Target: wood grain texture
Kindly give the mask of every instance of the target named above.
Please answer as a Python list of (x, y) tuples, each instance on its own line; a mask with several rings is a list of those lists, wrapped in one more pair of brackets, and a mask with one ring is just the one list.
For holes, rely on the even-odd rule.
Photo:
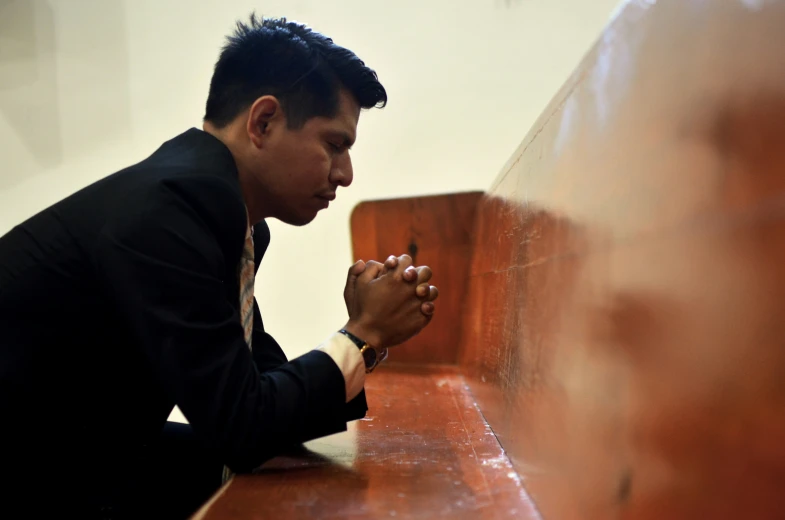
[(431, 283), (439, 288), (440, 294), (434, 319), (422, 333), (390, 352), (390, 360), (397, 362), (439, 364), (456, 364), (460, 335), (460, 318), (462, 314), (472, 247), (472, 233), (477, 205), (483, 193), (470, 192), (456, 194), (364, 202), (356, 207), (351, 217), (354, 259), (383, 261), (390, 255), (410, 254), (417, 265), (429, 265), (435, 273)]
[(740, 1), (640, 1), (627, 3), (515, 153), (479, 207), (468, 291), (469, 308), (463, 321), (460, 361), (483, 412), (546, 519), (606, 519), (783, 518), (785, 507), (785, 305), (785, 77), (785, 2)]
[(196, 517), (202, 519), (284, 518), (288, 519), (375, 518), (425, 519), (440, 518), (463, 519), (508, 519), (535, 520), (539, 517), (496, 439), (483, 419), (456, 368), (390, 365), (382, 367), (369, 378), (367, 385), (370, 413), (366, 419), (351, 424), (348, 432), (307, 443), (308, 452), (272, 459), (254, 474), (236, 477)]

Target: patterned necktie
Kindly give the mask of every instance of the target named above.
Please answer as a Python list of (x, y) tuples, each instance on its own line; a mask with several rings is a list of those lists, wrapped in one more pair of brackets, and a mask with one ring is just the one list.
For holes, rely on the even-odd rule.
[[(247, 229), (244, 247), (238, 267), (238, 276), (240, 313), (240, 317), (244, 332), (244, 337), (250, 351), (252, 348), (253, 313), (254, 293), (255, 270), (254, 259), (254, 252), (253, 229), (249, 223)], [(222, 479), (224, 483), (228, 481), (233, 475), (233, 474), (226, 465), (223, 469)]]
[(240, 314), (245, 336), (245, 340), (250, 350), (252, 350), (252, 344), (254, 289), (255, 274), (253, 230), (249, 223), (247, 229), (244, 247), (238, 269), (238, 277), (240, 293)]

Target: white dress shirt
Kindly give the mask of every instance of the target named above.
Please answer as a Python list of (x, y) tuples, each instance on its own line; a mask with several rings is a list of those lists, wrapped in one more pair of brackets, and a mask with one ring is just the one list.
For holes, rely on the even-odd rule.
[(365, 363), (361, 353), (357, 346), (347, 337), (340, 333), (336, 332), (317, 348), (330, 356), (336, 364), (344, 376), (346, 393), (346, 402), (350, 401), (362, 391), (365, 381)]

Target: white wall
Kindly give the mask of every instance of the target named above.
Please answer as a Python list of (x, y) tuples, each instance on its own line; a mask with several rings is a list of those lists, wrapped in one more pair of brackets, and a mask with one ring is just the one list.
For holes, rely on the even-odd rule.
[(348, 221), (351, 209), (359, 200), (487, 188), (534, 121), (599, 34), (617, 0), (399, 0), (393, 3), (369, 0), (0, 0), (0, 234), (47, 205), (108, 174), (145, 157), (165, 140), (200, 122), (212, 69), (223, 39), (235, 21), (256, 9), (259, 14), (289, 17), (307, 23), (355, 52), (378, 72), (390, 95), (389, 107), (362, 115), (354, 154), (355, 184), (340, 192), (337, 202), (306, 228), (292, 228), (273, 221), (271, 246), (257, 282), (257, 293), (266, 325), (291, 356), (313, 347), (347, 320), (341, 294), (350, 256)]

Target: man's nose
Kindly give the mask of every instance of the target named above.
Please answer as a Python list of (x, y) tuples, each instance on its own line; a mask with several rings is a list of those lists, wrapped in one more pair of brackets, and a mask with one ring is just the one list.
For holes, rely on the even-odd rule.
[(330, 174), (330, 180), (333, 184), (344, 187), (348, 187), (352, 183), (353, 177), (353, 168), (350, 156), (348, 151), (342, 154), (334, 160)]

